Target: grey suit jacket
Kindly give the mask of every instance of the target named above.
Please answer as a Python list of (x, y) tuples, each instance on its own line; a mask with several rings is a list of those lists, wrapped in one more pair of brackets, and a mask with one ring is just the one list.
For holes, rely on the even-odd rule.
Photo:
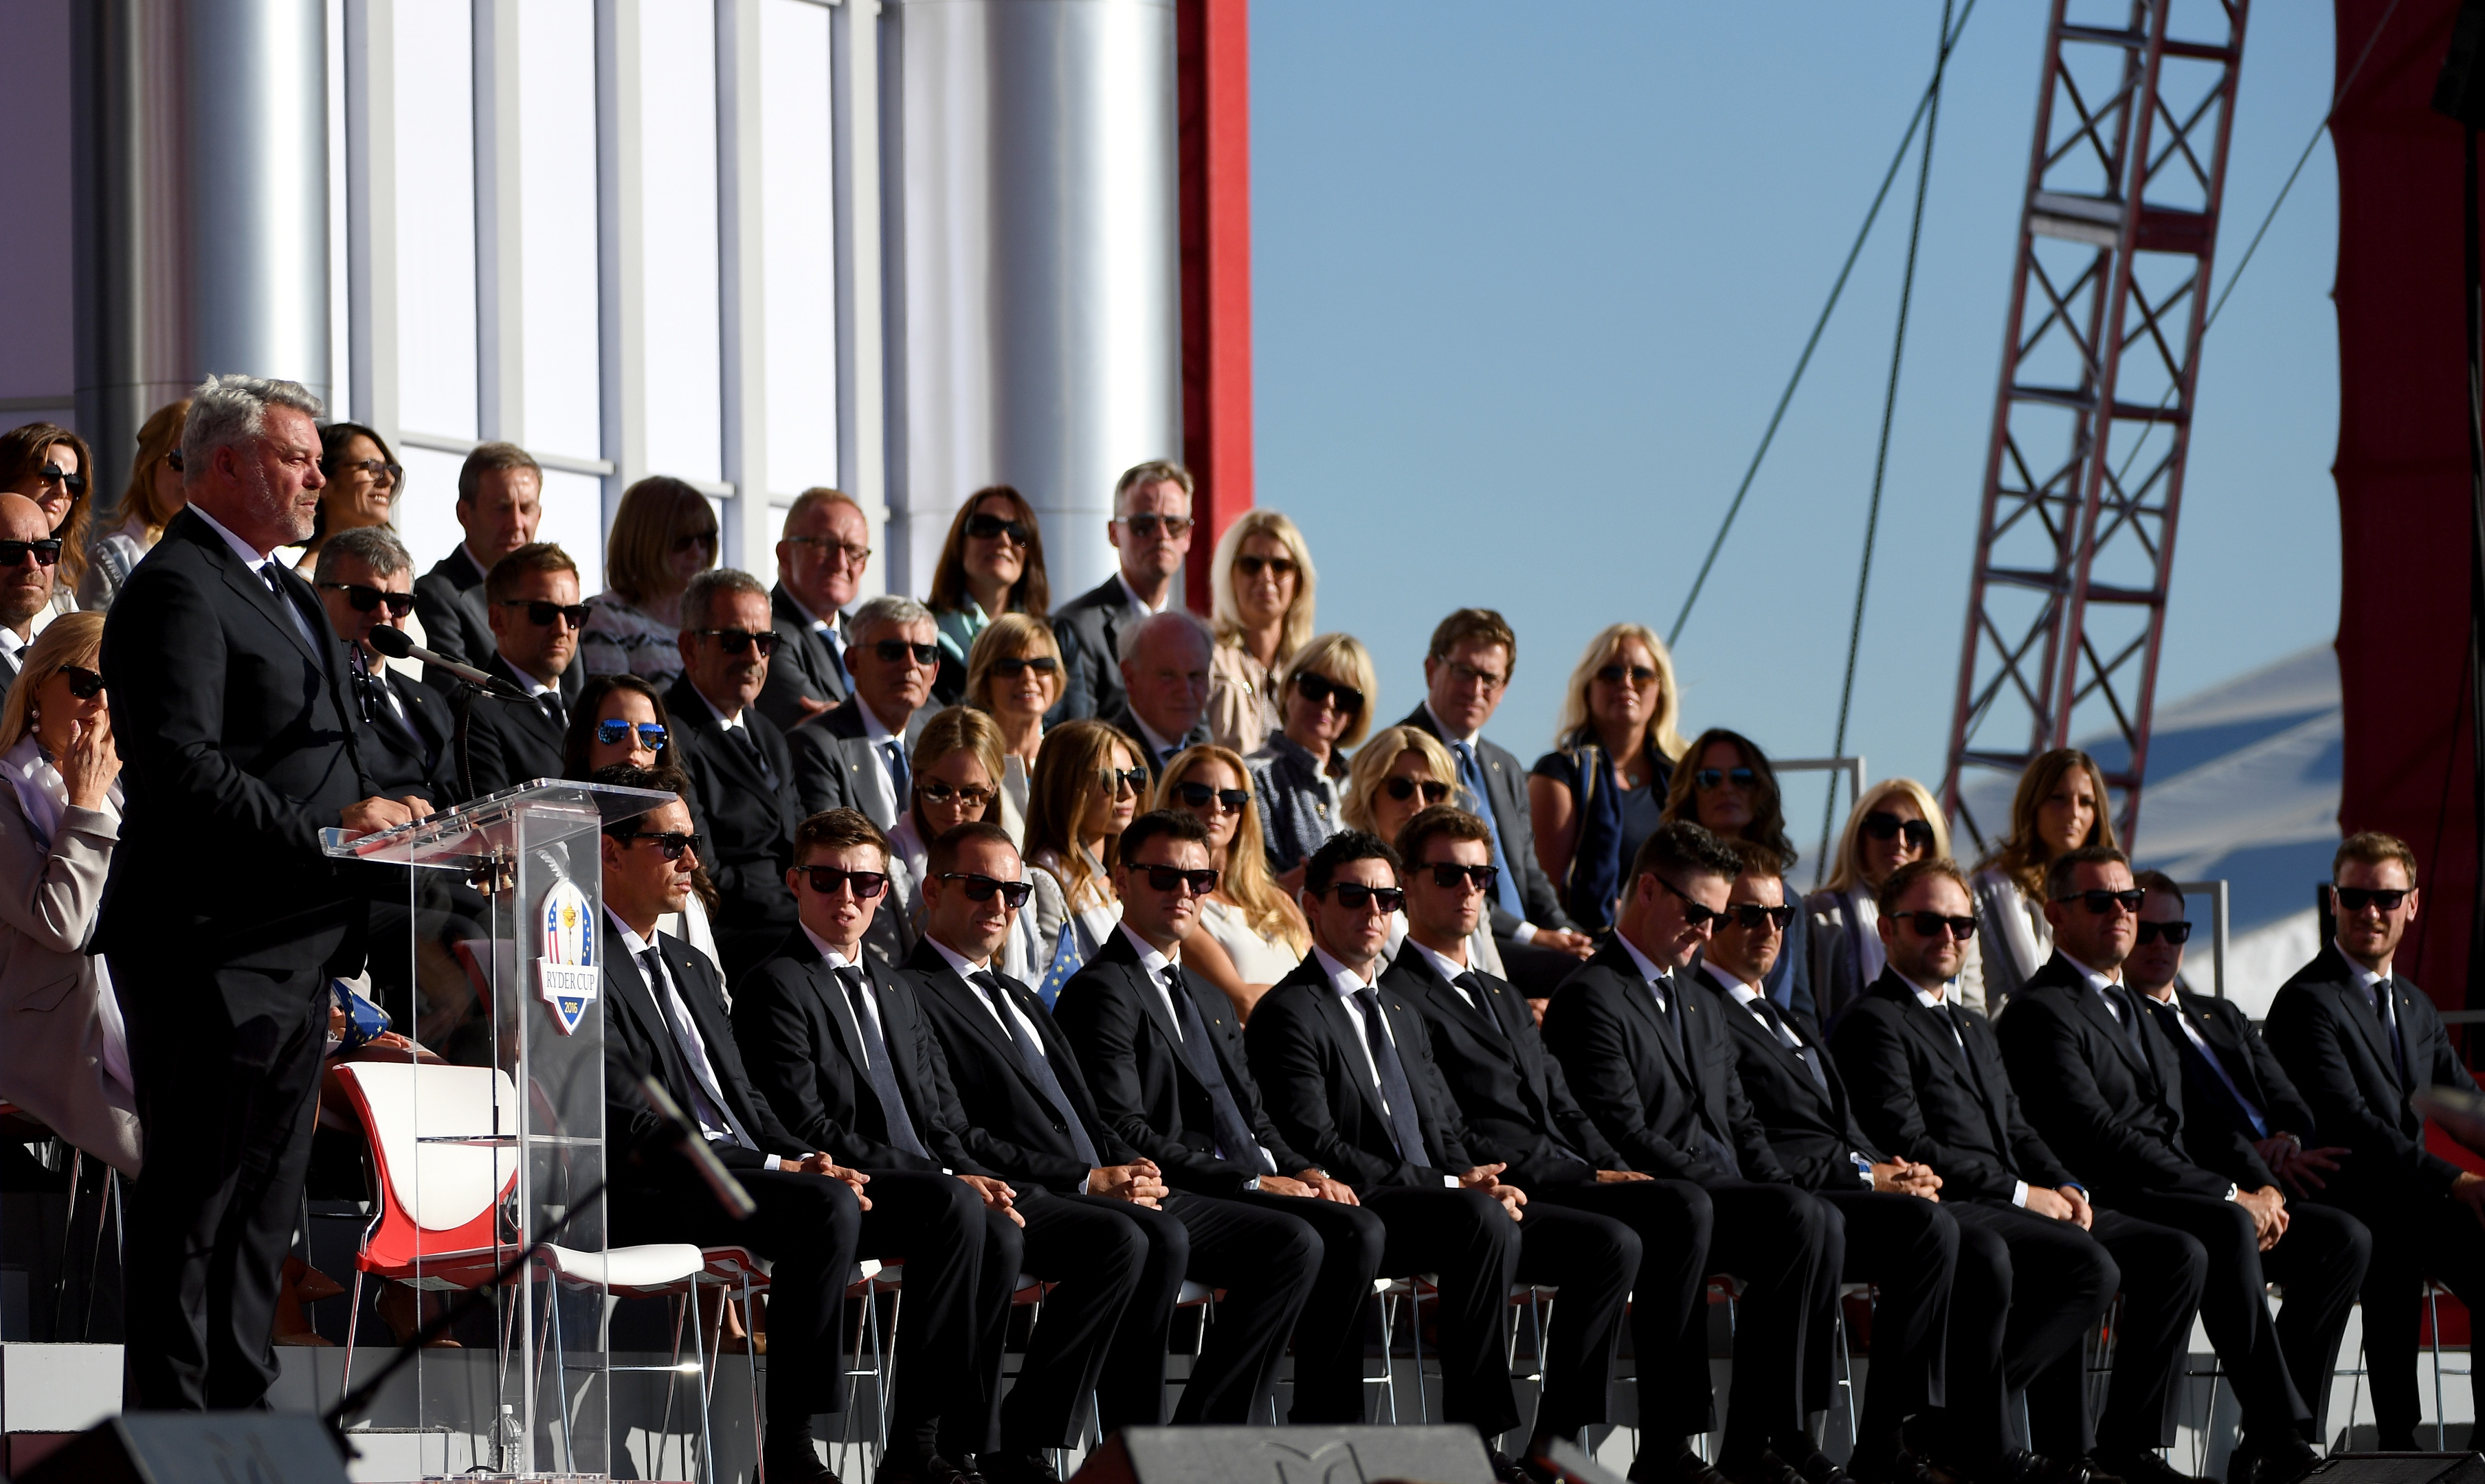
[[(1526, 772), (1515, 755), (1480, 736), (1474, 746), (1485, 780), (1503, 854), (1503, 869), (1515, 873), (1520, 898), (1527, 909), (1526, 920), (1543, 928), (1569, 930), (1574, 926), (1560, 906), (1559, 895), (1534, 851), (1530, 807), (1524, 784)], [(1430, 732), (1448, 745), (1452, 740), (1436, 725), (1428, 707), (1420, 703), (1401, 723)], [(1490, 908), (1495, 936), (1510, 937), (1520, 924), (1497, 904)]]
[[(793, 756), (796, 794), (804, 817), (837, 807), (854, 807), (886, 831), (893, 828), (906, 801), (896, 797), (887, 771), (874, 757), (858, 696), (851, 696), (830, 711), (786, 731), (786, 740)], [(935, 709), (925, 705), (911, 716), (902, 739), (910, 760), (919, 732)]]
[(1108, 715), (1126, 707), (1126, 694), (1119, 671), (1121, 636), (1138, 621), (1117, 572), (1053, 613), (1052, 625), (1064, 666), (1064, 689), (1052, 716), (1065, 719)]
[(105, 1068), (101, 997), (108, 992), (101, 958), (86, 955), (119, 833), (120, 810), (107, 799), (98, 809), (65, 808), (49, 850), (36, 837), (10, 788), (0, 785), (0, 1096), (18, 1104), (76, 1147), (95, 1154), (132, 1176), (140, 1170), (140, 1129), (131, 1090)]
[[(771, 590), (772, 627), (778, 640), (756, 708), (781, 730), (791, 733), (808, 715), (799, 702), (806, 699), (833, 706), (846, 700), (850, 692), (845, 673), (827, 640), (780, 583)], [(851, 629), (847, 615), (840, 613), (831, 619), (841, 639), (851, 640)]]
[[(498, 650), (489, 628), (483, 586), (485, 572), (469, 556), (462, 543), (415, 582), (416, 608), (424, 630), (425, 647), (449, 659), (479, 667)], [(441, 688), (445, 679), (426, 671), (425, 683)]]

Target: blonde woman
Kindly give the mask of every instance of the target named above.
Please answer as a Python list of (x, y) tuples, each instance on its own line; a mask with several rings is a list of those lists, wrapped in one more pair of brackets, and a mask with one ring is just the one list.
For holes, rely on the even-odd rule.
[(1186, 942), (1184, 963), (1222, 990), (1244, 1021), (1259, 998), (1299, 963), (1309, 949), (1308, 927), (1297, 904), (1281, 891), (1270, 874), (1244, 760), (1230, 748), (1212, 744), (1190, 747), (1168, 762), (1152, 807), (1185, 811), (1201, 819), (1209, 833), (1209, 866), (1219, 873), (1217, 886), (1201, 902), (1200, 931)]
[(616, 510), (606, 546), (606, 590), (587, 600), (589, 616), (579, 637), (578, 661), (587, 675), (634, 674), (663, 688), (680, 674), (681, 597), (691, 578), (718, 564), (719, 523), (707, 498), (682, 479), (660, 475), (642, 479), (628, 487)]
[(76, 612), (51, 623), (30, 648), (0, 710), (0, 1095), (27, 1109), (68, 1143), (132, 1176), (139, 1173), (141, 1144), (123, 1026), (103, 958), (83, 952), (97, 915), (123, 812), (120, 766), (98, 662), (103, 615)]
[(1278, 511), (1255, 508), (1241, 515), (1221, 536), (1210, 567), (1215, 637), (1206, 717), (1212, 742), (1244, 755), (1255, 753), (1284, 723), (1274, 678), (1310, 638), (1314, 626), (1316, 576), (1306, 544), (1295, 524)]
[(1349, 771), (1345, 750), (1358, 744), (1368, 733), (1377, 699), (1377, 671), (1368, 652), (1352, 635), (1329, 633), (1308, 641), (1287, 664), (1281, 684), (1283, 725), (1251, 759), (1254, 789), (1262, 810), (1270, 867), (1288, 891), (1298, 890), (1306, 859), (1339, 827), (1339, 784)]
[(77, 591), (80, 609), (100, 611), (109, 607), (123, 581), (161, 536), (164, 526), (186, 503), (183, 477), (176, 457), (190, 402), (185, 398), (162, 406), (150, 416), (138, 433), (138, 453), (119, 504), (99, 514), (105, 525), (90, 542), (87, 573)]
[(1057, 726), (1048, 737), (1032, 778), (1023, 858), (1041, 875), (1049, 875), (1059, 891), (1059, 916), (1047, 915), (1041, 882), (1030, 903), (1048, 965), (1067, 927), (1070, 951), (1080, 962), (1093, 956), (1118, 925), (1122, 908), (1110, 877), (1118, 837), (1135, 816), (1151, 783), (1138, 743), (1116, 728), (1089, 717)]
[(1983, 948), (1959, 978), (1962, 995), (1997, 1013), (2053, 954), (2052, 931), (2044, 916), (2043, 876), (2052, 860), (2068, 850), (2089, 846), (2117, 848), (2106, 786), (2100, 767), (2080, 748), (2062, 748), (2040, 755), (2025, 769), (2014, 796), (2008, 835), (1980, 863), (1972, 882)]
[(1021, 820), (1012, 832), (1021, 834), (1029, 797), (1030, 775), (1044, 740), (1046, 715), (1061, 697), (1064, 675), (1059, 648), (1049, 623), (1027, 613), (1006, 613), (995, 619), (977, 634), (968, 654), (964, 702), (989, 715), (998, 730), (1003, 753), (1002, 793)]
[[(1931, 793), (1915, 779), (1892, 778), (1867, 788), (1850, 812), (1834, 857), (1834, 870), (1823, 887), (1806, 897), (1814, 990), (1824, 1027), (1836, 1020), (1882, 973), (1887, 959), (1878, 932), (1877, 892), (1881, 883), (1899, 867), (1921, 860), (1948, 858), (1951, 846), (1945, 818)], [(1970, 938), (1966, 945), (1967, 962), (1973, 966), (1978, 957), (1978, 939)], [(1984, 1007), (1961, 997), (1973, 1010)]]
[(1660, 823), (1676, 762), (1687, 744), (1677, 729), (1679, 698), (1668, 650), (1652, 631), (1639, 625), (1619, 622), (1593, 637), (1569, 682), (1556, 732), (1556, 748), (1538, 760), (1527, 782), (1537, 859), (1558, 890), (1563, 909), (1584, 932), (1598, 933), (1612, 924), (1627, 869), (1642, 840)]
[[(1426, 807), (1448, 803), (1472, 811), (1474, 802), (1457, 784), (1457, 767), (1446, 746), (1428, 729), (1403, 724), (1377, 733), (1361, 749), (1351, 768), (1341, 809), (1343, 827), (1367, 831), (1393, 842), (1407, 823)], [(1488, 973), (1507, 978), (1488, 915), (1478, 925), (1467, 945), (1471, 962)], [(1394, 959), (1407, 931), (1403, 909), (1393, 919), (1383, 957)]]

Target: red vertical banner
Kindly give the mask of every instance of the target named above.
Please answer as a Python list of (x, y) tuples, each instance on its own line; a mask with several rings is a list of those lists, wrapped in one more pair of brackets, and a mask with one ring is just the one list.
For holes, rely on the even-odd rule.
[(2459, 0), (2336, 0), (2336, 77), (2343, 83), (2369, 42), (2372, 51), (2338, 105), (2333, 125), (2339, 182), (2335, 303), (2339, 329), (2340, 417), (2336, 461), (2342, 574), (2337, 649), (2345, 713), (2343, 830), (2382, 829), (2408, 841), (2420, 862), (2421, 910), (2393, 967), (2416, 980), (2444, 1009), (2463, 1009), (2479, 849), (2473, 823), (2475, 763), (2465, 677), (2469, 622), (2471, 498), (2463, 310), (2462, 128), (2429, 107)]
[(1212, 612), (1209, 554), (1227, 526), (1253, 502), (1249, 188), (1247, 0), (1177, 0), (1178, 41), (1182, 349), (1184, 460), (1198, 482), (1194, 512), (1201, 525), (1188, 568), (1186, 601), (1193, 612)]

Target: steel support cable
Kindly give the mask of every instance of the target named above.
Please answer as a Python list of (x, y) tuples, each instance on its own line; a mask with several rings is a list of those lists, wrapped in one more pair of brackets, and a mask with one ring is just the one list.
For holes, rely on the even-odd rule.
[[(1874, 549), (1885, 483), (1886, 467), (1908, 327), (1923, 221), (1937, 131), (1941, 88), (1952, 40), (1951, 22), (1952, 0), (1944, 0), (1935, 69), (1928, 90), (1925, 130), (1874, 464), (1839, 710), (1831, 756), (1843, 757)], [(1824, 880), (1841, 773), (1833, 769), (1828, 778), (1820, 849), (1815, 859), (1815, 888)]]
[(1933, 103), (1942, 69), (1974, 11), (1977, 0), (1966, 0), (1954, 27), (1945, 34), (1935, 73), (1919, 102), (1811, 332), (1675, 622), (1665, 638), (1669, 649), (1677, 643), (1692, 611), (1812, 359), (1888, 195)]

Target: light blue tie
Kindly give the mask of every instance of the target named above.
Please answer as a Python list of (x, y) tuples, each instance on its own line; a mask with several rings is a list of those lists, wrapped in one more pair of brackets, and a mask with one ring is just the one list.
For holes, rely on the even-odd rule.
[(1461, 741), (1450, 743), (1459, 761), (1461, 784), (1470, 796), (1475, 813), (1487, 826), (1490, 837), (1491, 864), (1497, 868), (1496, 892), (1498, 905), (1511, 915), (1524, 921), (1526, 910), (1513, 873), (1504, 857), (1495, 813), (1477, 759), (1470, 743)]

